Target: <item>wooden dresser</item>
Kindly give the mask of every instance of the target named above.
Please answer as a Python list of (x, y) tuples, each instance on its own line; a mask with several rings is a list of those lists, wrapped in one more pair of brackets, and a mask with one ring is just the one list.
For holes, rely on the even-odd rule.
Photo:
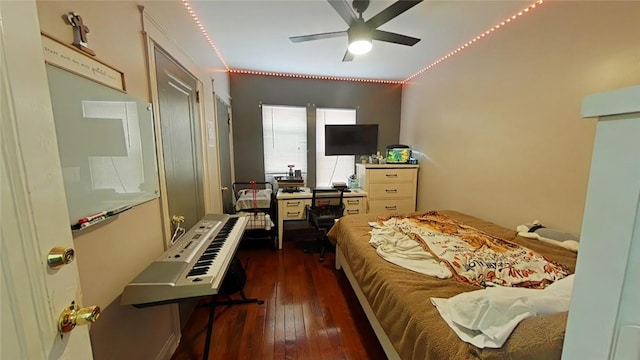
[(357, 175), (360, 187), (368, 194), (367, 200), (368, 202), (367, 213), (401, 213), (412, 212), (416, 210), (416, 202), (417, 180), (419, 165), (391, 164), (356, 164)]

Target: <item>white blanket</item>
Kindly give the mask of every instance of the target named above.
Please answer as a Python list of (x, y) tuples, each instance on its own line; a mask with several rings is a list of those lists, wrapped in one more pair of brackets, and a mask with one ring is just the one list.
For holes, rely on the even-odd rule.
[(432, 302), (437, 308), (443, 318), (462, 340), (480, 348), (500, 348), (520, 321), (532, 316), (551, 314), (569, 310), (574, 275), (570, 275), (553, 283), (543, 290), (507, 287), (498, 286), (470, 292), (462, 293), (449, 299), (431, 298)]
[(257, 190), (249, 189), (243, 189), (238, 192), (238, 196), (235, 207), (237, 211), (252, 209), (269, 209), (271, 205), (271, 197), (272, 193), (271, 189), (261, 189)]
[(379, 228), (375, 222), (372, 222), (371, 238), (369, 242), (376, 250), (379, 256), (390, 262), (413, 271), (444, 279), (452, 277), (451, 271), (442, 263), (421, 247), (419, 243), (400, 232), (396, 231), (390, 227)]

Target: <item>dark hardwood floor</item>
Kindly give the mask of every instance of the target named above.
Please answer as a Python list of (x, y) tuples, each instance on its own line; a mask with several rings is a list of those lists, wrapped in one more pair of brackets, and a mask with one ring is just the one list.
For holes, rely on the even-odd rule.
[[(328, 251), (322, 264), (318, 260), (318, 254), (305, 254), (302, 249), (311, 242), (298, 240), (284, 243), (282, 251), (273, 251), (268, 246), (257, 243), (243, 243), (237, 253), (243, 264), (248, 260), (247, 281), (244, 289), (247, 297), (264, 300), (264, 304), (245, 304), (216, 307), (214, 326), (209, 359), (368, 359), (386, 359), (384, 353), (343, 272), (334, 268), (335, 254)], [(181, 342), (171, 360), (202, 359), (209, 309), (205, 307), (197, 307), (183, 330)], [(237, 294), (232, 298), (240, 298)]]

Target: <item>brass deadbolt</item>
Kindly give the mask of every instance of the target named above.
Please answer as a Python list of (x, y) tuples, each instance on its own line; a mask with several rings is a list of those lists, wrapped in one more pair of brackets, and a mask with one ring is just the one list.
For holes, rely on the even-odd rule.
[(59, 246), (52, 248), (47, 257), (47, 263), (51, 269), (57, 269), (63, 266), (72, 262), (74, 258), (74, 250), (71, 248), (67, 248)]
[(75, 301), (72, 301), (71, 305), (63, 310), (60, 315), (58, 321), (58, 329), (61, 334), (69, 332), (75, 328), (75, 326), (81, 326), (86, 324), (95, 322), (99, 317), (101, 310), (99, 306), (92, 306), (83, 308), (79, 308), (75, 303)]

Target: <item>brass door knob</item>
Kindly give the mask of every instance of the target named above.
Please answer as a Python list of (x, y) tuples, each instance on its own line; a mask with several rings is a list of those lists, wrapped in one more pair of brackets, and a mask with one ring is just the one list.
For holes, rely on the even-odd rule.
[(62, 310), (58, 320), (58, 329), (62, 337), (63, 333), (71, 332), (76, 326), (80, 326), (95, 322), (99, 317), (101, 310), (99, 306), (92, 306), (83, 308), (79, 308), (75, 302), (76, 301), (72, 301), (71, 305)]
[(52, 248), (47, 257), (47, 263), (49, 267), (53, 269), (57, 269), (63, 266), (72, 262), (74, 258), (74, 251), (72, 248), (68, 248), (57, 246)]
[(179, 224), (184, 223), (185, 219), (185, 217), (180, 215), (173, 215), (171, 218), (171, 222), (174, 224)]

